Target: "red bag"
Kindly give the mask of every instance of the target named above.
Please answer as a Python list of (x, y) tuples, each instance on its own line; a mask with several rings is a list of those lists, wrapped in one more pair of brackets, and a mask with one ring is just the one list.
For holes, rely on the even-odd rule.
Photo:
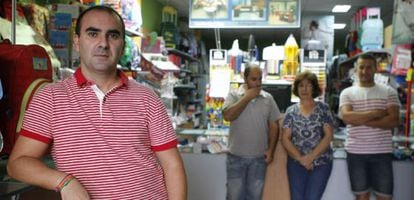
[(0, 101), (0, 130), (3, 135), (4, 143), (4, 147), (1, 153), (4, 154), (9, 154), (11, 151), (20, 131), (25, 110), (34, 94), (47, 83), (52, 82), (52, 69), (51, 62), (47, 53), (43, 47), (36, 45), (12, 45), (7, 39), (0, 44), (0, 77), (3, 87), (3, 97)]

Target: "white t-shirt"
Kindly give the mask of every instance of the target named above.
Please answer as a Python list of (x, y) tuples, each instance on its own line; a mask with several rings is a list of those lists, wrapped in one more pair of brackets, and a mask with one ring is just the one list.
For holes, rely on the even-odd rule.
[[(400, 106), (397, 92), (391, 87), (380, 84), (375, 84), (375, 86), (367, 88), (365, 87), (355, 86), (349, 87), (342, 91), (340, 98), (339, 108), (345, 105), (351, 105), (354, 111), (364, 111), (376, 109), (386, 109), (391, 106)], [(348, 133), (345, 148), (348, 152), (358, 154), (367, 154), (388, 153), (392, 152), (392, 131), (389, 129), (372, 128), (364, 125), (360, 126), (347, 125)]]

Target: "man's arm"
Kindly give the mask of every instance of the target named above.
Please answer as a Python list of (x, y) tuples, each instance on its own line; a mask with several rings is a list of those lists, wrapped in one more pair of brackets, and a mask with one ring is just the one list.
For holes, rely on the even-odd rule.
[[(246, 107), (250, 101), (260, 94), (261, 89), (262, 88), (259, 87), (255, 88), (245, 89), (245, 93), (238, 101), (224, 109), (223, 112), (223, 118), (227, 121), (232, 121), (238, 118), (238, 117), (243, 111)], [(245, 85), (243, 85), (244, 88), (248, 87)]]
[(159, 160), (164, 172), (166, 185), (168, 193), (168, 200), (183, 200), (187, 199), (187, 182), (183, 162), (177, 148), (172, 148), (170, 149), (156, 152), (156, 156), (157, 156)]
[[(49, 168), (48, 166), (41, 161), (48, 148), (48, 144), (24, 136), (20, 136), (16, 142), (13, 150), (8, 160), (7, 169), (9, 175), (15, 179), (36, 186), (51, 190), (55, 190), (56, 187), (67, 174), (54, 169)], [(68, 199), (90, 199), (86, 191), (80, 183), (75, 178), (69, 182), (69, 183), (61, 192), (62, 198), (63, 200)]]
[(243, 111), (249, 102), (249, 101), (251, 101), (244, 96), (241, 98), (235, 103), (231, 105), (223, 110), (223, 118), (227, 121), (232, 121), (238, 118), (238, 117)]
[(279, 129), (278, 120), (277, 120), (273, 122), (269, 122), (268, 142), (268, 147), (265, 153), (265, 159), (268, 164), (272, 162), (274, 154), (275, 147), (276, 147), (279, 134)]
[(19, 136), (18, 140), (16, 142), (13, 150), (8, 160), (7, 169), (10, 176), (20, 181), (52, 190), (58, 185), (61, 179), (65, 177), (66, 174), (57, 171), (50, 168), (45, 164), (41, 160), (48, 148), (48, 144), (23, 136)]
[(346, 104), (348, 105), (343, 105), (341, 108), (341, 117), (343, 121), (347, 124), (349, 124), (355, 126), (366, 125), (367, 122), (376, 119), (381, 118), (387, 115), (387, 111), (386, 110), (378, 109), (366, 111), (354, 111), (352, 105)]
[(374, 128), (389, 129), (393, 128), (399, 125), (399, 110), (400, 110), (399, 106), (391, 106), (387, 108), (387, 115), (383, 117), (369, 121), (364, 125), (366, 125)]

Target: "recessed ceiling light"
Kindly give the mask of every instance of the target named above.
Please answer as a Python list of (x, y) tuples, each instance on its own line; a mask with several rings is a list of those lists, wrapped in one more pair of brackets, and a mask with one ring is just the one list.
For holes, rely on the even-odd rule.
[(344, 29), (346, 26), (346, 24), (344, 23), (335, 23), (333, 27), (335, 29)]
[(348, 12), (351, 7), (351, 5), (335, 5), (335, 6), (332, 10), (333, 13), (344, 13)]

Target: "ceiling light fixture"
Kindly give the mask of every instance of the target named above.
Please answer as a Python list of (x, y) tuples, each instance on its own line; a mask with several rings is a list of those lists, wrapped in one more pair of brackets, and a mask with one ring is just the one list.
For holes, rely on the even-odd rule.
[(344, 29), (346, 26), (346, 24), (344, 23), (335, 23), (333, 27), (335, 29)]
[(333, 9), (332, 10), (333, 13), (344, 13), (348, 12), (351, 7), (351, 5), (335, 5)]

